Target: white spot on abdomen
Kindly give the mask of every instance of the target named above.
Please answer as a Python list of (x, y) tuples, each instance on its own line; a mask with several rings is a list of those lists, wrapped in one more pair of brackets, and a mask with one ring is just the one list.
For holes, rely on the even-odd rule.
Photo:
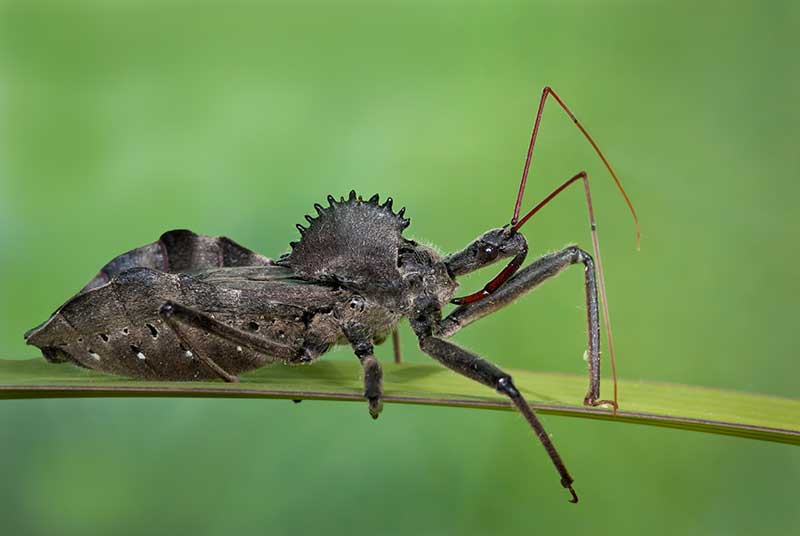
[(139, 352), (136, 354), (138, 359), (143, 360), (147, 359), (146, 358), (145, 354), (141, 352)]

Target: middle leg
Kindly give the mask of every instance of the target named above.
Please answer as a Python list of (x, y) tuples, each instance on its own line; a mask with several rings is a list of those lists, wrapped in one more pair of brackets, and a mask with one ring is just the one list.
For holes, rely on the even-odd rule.
[(369, 412), (373, 419), (378, 419), (383, 407), (382, 392), (382, 368), (374, 353), (374, 346), (372, 340), (372, 335), (368, 328), (362, 324), (355, 323), (345, 327), (344, 332), (363, 368), (364, 374), (364, 397), (368, 402)]
[(570, 502), (577, 503), (578, 498), (572, 486), (573, 480), (550, 438), (538, 418), (522, 395), (514, 385), (511, 376), (489, 362), (474, 354), (454, 344), (434, 336), (420, 336), (420, 348), (426, 353), (450, 369), (490, 387), (507, 396), (529, 424), (544, 447), (561, 478), (561, 484), (564, 488), (568, 489), (572, 496)]
[(448, 338), (464, 327), (504, 307), (535, 288), (546, 280), (554, 277), (570, 265), (580, 263), (584, 265), (586, 303), (587, 311), (589, 387), (584, 400), (584, 405), (593, 406), (608, 404), (616, 408), (616, 400), (600, 400), (600, 334), (599, 305), (597, 291), (597, 279), (594, 260), (590, 254), (576, 246), (570, 246), (558, 252), (543, 256), (515, 275), (493, 293), (479, 301), (459, 306), (440, 322), (436, 333)]
[(400, 343), (399, 334), (396, 326), (392, 331), (392, 337), (393, 349), (394, 361), (396, 365), (402, 363), (402, 356), (400, 347)]

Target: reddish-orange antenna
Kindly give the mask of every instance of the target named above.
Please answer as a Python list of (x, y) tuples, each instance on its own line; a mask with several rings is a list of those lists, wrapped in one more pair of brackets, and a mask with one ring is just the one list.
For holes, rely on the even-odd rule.
[(523, 197), (532, 160), (533, 152), (545, 104), (548, 96), (552, 95), (557, 102), (588, 140), (612, 177), (623, 197), (633, 217), (635, 225), (637, 250), (640, 246), (640, 228), (637, 214), (631, 201), (612, 167), (592, 137), (561, 99), (550, 87), (546, 86), (543, 90), (537, 112), (521, 180), (514, 209), (511, 225), (518, 229), (518, 221)]
[[(632, 214), (635, 223), (637, 250), (640, 244), (640, 231), (638, 217), (631, 201), (610, 164), (594, 140), (571, 111), (550, 87), (544, 87), (537, 111), (527, 155), (510, 225), (512, 232), (516, 232), (534, 215), (568, 187), (579, 179), (583, 180), (588, 212), (594, 256), (596, 262), (599, 291), (606, 328), (612, 372), (614, 393), (612, 405), (615, 415), (618, 407), (618, 391), (614, 345), (603, 271), (597, 228), (587, 174), (583, 171), (570, 178), (544, 198), (520, 219), (520, 210), (531, 165), (533, 152), (546, 100), (550, 94), (554, 98), (588, 140), (612, 177)], [(476, 302), (486, 297), (502, 286), (521, 266), (524, 261), (525, 254), (517, 256), (481, 290), (470, 295), (452, 300), (453, 303), (461, 305)]]

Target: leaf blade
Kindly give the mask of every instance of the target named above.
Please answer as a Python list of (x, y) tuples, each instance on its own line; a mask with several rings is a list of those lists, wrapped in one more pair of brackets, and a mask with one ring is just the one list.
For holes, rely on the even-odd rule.
[[(517, 385), (535, 409), (543, 414), (588, 418), (682, 429), (800, 445), (800, 400), (693, 386), (641, 381), (620, 381), (620, 410), (615, 418), (608, 409), (583, 407), (580, 402), (587, 383), (584, 376), (511, 370)], [(52, 365), (41, 359), (27, 360), (0, 360), (0, 399), (87, 397), (198, 397), (261, 398), (362, 401), (361, 369), (357, 363), (338, 361), (319, 362), (311, 366), (270, 366), (243, 375), (241, 383), (231, 384), (220, 382), (150, 382), (114, 377), (68, 365)], [(512, 409), (507, 399), (483, 386), (436, 365), (396, 364), (384, 364), (385, 402), (506, 410)]]

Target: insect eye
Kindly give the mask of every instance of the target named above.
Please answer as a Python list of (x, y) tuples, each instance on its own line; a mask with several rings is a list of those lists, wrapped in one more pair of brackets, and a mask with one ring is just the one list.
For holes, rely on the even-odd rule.
[(477, 254), (479, 260), (483, 262), (493, 261), (498, 255), (498, 248), (490, 244), (484, 244), (479, 246)]

